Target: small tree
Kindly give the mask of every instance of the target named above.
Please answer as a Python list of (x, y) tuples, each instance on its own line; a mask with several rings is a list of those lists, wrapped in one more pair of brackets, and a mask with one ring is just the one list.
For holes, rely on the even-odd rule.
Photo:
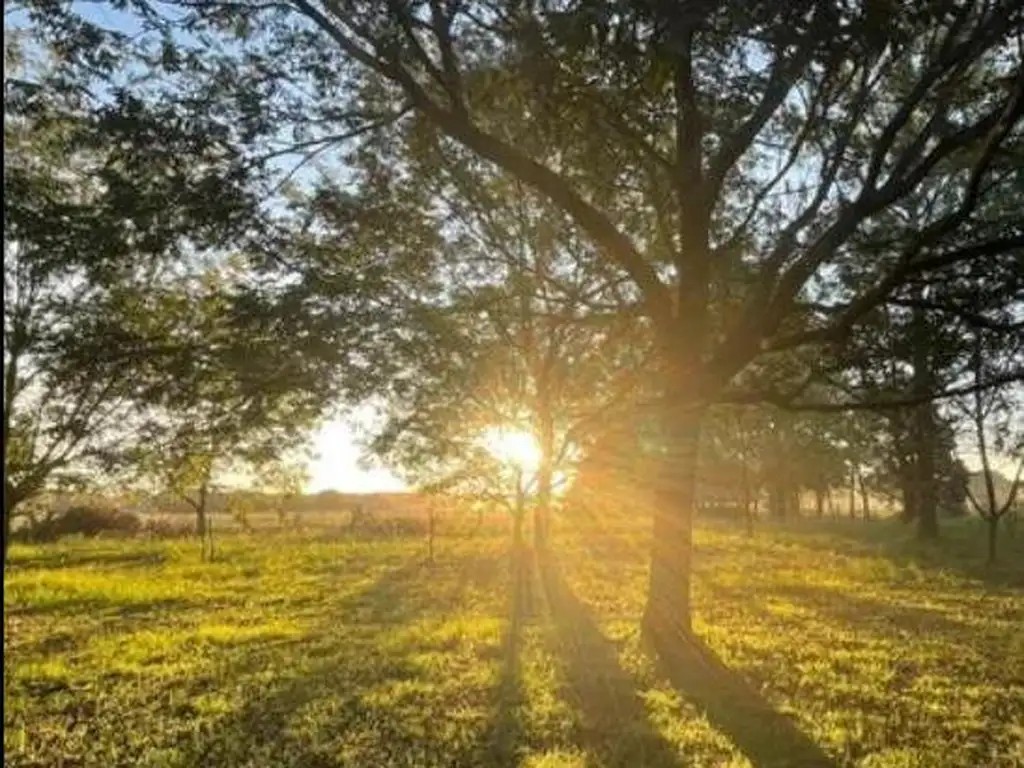
[(4, 368), (3, 387), (4, 549), (6, 554), (12, 519), (33, 497), (72, 481), (92, 483), (123, 465), (127, 449), (145, 429), (146, 414), (138, 406), (165, 383), (179, 351), (158, 332), (161, 320), (138, 310), (196, 250), (223, 239), (250, 200), (236, 193), (246, 176), (237, 157), (223, 152), (213, 125), (192, 110), (187, 119), (119, 93), (100, 96), (90, 85), (95, 73), (64, 70), (64, 57), (46, 57), (47, 44), (21, 45), (31, 33), (24, 29), (5, 34), (4, 121)]
[(136, 454), (140, 474), (187, 502), (196, 512), (196, 535), (202, 540), (204, 556), (212, 554), (209, 500), (216, 487), (231, 479), (275, 468), (275, 479), (279, 479), (281, 463), (300, 446), (328, 402), (332, 379), (290, 338), (271, 333), (261, 327), (272, 318), (272, 306), (252, 303), (230, 267), (206, 271), (153, 299), (158, 313), (169, 319), (163, 332), (191, 353), (181, 358), (173, 379), (157, 390), (147, 408), (152, 415), (147, 438)]

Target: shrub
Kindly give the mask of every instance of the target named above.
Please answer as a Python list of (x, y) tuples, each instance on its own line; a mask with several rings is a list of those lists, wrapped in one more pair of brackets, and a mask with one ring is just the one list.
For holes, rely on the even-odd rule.
[(195, 528), (194, 523), (164, 518), (148, 518), (142, 525), (142, 533), (147, 536), (159, 539), (168, 539), (187, 538), (195, 535)]
[(386, 518), (373, 518), (363, 519), (354, 532), (370, 537), (410, 537), (425, 536), (428, 531), (428, 521), (424, 519), (401, 517), (390, 517)]
[(141, 527), (141, 522), (137, 516), (132, 513), (120, 509), (86, 505), (76, 505), (49, 517), (32, 526), (26, 532), (28, 538), (35, 541), (44, 542), (55, 541), (66, 536), (81, 535), (91, 539), (103, 534), (130, 535), (137, 534)]
[(424, 536), (428, 533), (429, 523), (426, 519), (408, 518), (395, 518), (392, 524), (392, 535), (402, 537), (407, 537)]

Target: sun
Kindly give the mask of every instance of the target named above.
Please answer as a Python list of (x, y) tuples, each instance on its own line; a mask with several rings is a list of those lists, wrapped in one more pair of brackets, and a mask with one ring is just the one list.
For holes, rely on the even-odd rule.
[(483, 433), (483, 445), (496, 459), (504, 463), (511, 464), (525, 472), (532, 473), (537, 471), (541, 463), (542, 453), (534, 436), (528, 432), (514, 429), (490, 428)]

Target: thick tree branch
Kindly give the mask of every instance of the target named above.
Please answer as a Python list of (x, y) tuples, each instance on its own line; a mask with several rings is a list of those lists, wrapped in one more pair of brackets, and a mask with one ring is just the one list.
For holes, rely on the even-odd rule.
[(801, 331), (772, 339), (764, 345), (765, 350), (780, 351), (810, 344), (820, 344), (841, 341), (852, 329), (857, 322), (874, 308), (886, 302), (894, 290), (916, 275), (983, 258), (988, 258), (1024, 248), (1024, 232), (1017, 235), (976, 244), (953, 250), (928, 258), (902, 263), (874, 286), (852, 301), (836, 320), (822, 328)]
[[(402, 88), (412, 105), (417, 108), (445, 133), (538, 191), (566, 212), (630, 275), (642, 292), (650, 316), (665, 330), (671, 327), (672, 305), (668, 290), (655, 271), (627, 236), (614, 225), (607, 215), (585, 200), (556, 172), (497, 138), (480, 130), (467, 116), (456, 110), (446, 109), (434, 101), (412, 75), (393, 58), (381, 58), (368, 52), (349, 37), (345, 29), (334, 23), (306, 0), (294, 0), (296, 7), (321, 28), (348, 54), (359, 63), (380, 74)], [(332, 12), (339, 22), (347, 26), (347, 16), (336, 2), (331, 2)]]

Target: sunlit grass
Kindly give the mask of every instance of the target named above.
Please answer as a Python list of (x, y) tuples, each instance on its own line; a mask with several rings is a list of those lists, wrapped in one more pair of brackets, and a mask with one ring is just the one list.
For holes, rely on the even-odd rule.
[[(296, 536), (224, 537), (219, 562), (203, 563), (191, 543), (71, 542), (43, 548), (15, 547), (5, 582), (5, 748), (7, 765), (278, 766), (598, 766), (784, 766), (786, 732), (761, 733), (757, 705), (730, 699), (701, 679), (679, 680), (655, 666), (637, 631), (646, 583), (647, 526), (642, 521), (583, 516), (557, 531), (557, 570), (512, 568), (504, 538), (443, 538), (435, 565), (424, 563), (422, 541), (318, 540)], [(1024, 561), (988, 574), (960, 555), (959, 530), (937, 552), (906, 541), (906, 530), (878, 525), (798, 525), (764, 530), (752, 539), (726, 525), (700, 525), (696, 542), (696, 629), (769, 711), (783, 714), (835, 764), (865, 766), (1015, 766), (1024, 761), (1024, 634), (1024, 594), (1017, 585)], [(1007, 543), (1007, 561), (1020, 549)]]

